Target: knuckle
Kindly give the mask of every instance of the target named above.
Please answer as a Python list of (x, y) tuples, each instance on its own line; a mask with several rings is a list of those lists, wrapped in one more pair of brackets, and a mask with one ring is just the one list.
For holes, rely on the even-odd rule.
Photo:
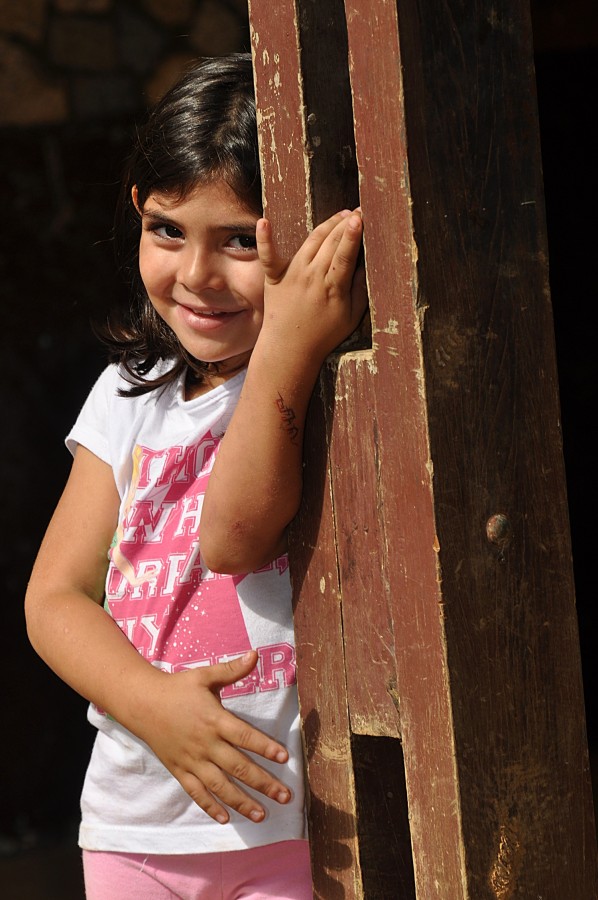
[(230, 781), (222, 773), (218, 776), (214, 776), (208, 784), (210, 792), (217, 796), (220, 796), (230, 788)]
[(244, 759), (241, 759), (232, 766), (229, 774), (235, 779), (246, 783), (251, 776), (253, 767), (249, 761)]
[(253, 741), (254, 733), (250, 726), (245, 726), (240, 728), (236, 741), (237, 745), (241, 747), (248, 748), (252, 746), (254, 742)]

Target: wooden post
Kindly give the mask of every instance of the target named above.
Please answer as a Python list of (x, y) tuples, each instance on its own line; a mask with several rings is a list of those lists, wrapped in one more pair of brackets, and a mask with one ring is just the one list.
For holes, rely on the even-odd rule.
[(561, 445), (529, 17), (524, 0), (463, 2), (355, 0), (279, 0), (275, 15), (266, 0), (251, 0), (250, 9), (267, 212), (291, 253), (309, 228), (337, 208), (355, 203), (357, 162), (371, 312), (371, 338), (331, 358), (316, 390), (308, 429), (305, 504), (294, 528), (292, 548), (300, 690), (311, 799), (309, 814), (316, 896), (329, 900), (342, 897), (497, 900), (520, 897), (589, 900), (597, 897), (596, 854)]

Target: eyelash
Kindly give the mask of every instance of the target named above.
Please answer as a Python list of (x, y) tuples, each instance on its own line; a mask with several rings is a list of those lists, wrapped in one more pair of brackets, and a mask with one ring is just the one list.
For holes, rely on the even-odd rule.
[[(155, 234), (161, 239), (169, 241), (178, 240), (183, 238), (183, 233), (175, 226), (165, 223), (155, 222), (148, 227), (148, 230)], [(176, 232), (176, 235), (162, 234), (159, 232), (169, 230)]]
[[(247, 234), (239, 234), (231, 237), (228, 242), (230, 244), (234, 241), (239, 241), (240, 246), (233, 248), (245, 252), (256, 251), (256, 240), (255, 235)], [(243, 242), (248, 242), (244, 247)]]
[[(148, 226), (148, 230), (157, 235), (158, 238), (165, 241), (177, 241), (184, 238), (183, 232), (175, 226), (168, 223), (156, 222)], [(239, 246), (231, 247), (235, 250), (246, 253), (249, 253), (256, 250), (256, 239), (254, 234), (237, 234), (231, 236), (226, 243), (230, 246), (234, 241), (239, 242)], [(162, 231), (167, 232), (168, 229), (176, 234), (161, 233)]]

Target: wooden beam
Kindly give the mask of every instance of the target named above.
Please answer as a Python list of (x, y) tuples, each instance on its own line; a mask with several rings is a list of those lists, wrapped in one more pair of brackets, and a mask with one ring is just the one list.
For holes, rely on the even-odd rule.
[[(499, 900), (518, 897), (588, 900), (597, 896), (596, 855), (561, 446), (528, 8), (525, 1), (344, 0), (280, 0), (275, 13), (263, 0), (250, 1), (266, 207), (290, 254), (315, 222), (357, 200), (355, 158), (365, 222), (365, 253), (371, 309), (371, 335), (365, 328), (356, 345), (330, 359), (313, 399), (306, 439), (306, 492), (292, 536), (300, 694), (311, 798), (309, 813), (315, 893), (323, 899), (388, 897)], [(404, 857), (410, 838), (413, 863)]]
[[(309, 788), (308, 811), (315, 895), (323, 900), (362, 896), (358, 848), (356, 800), (351, 748), (336, 545), (328, 460), (328, 427), (325, 397), (329, 390), (323, 380), (312, 401), (305, 442), (309, 448), (305, 477), (304, 504), (293, 529), (291, 558), (295, 600), (299, 691)], [(274, 16), (270, 4), (250, 0), (249, 7), (264, 190), (265, 210), (273, 223), (283, 253), (294, 253), (314, 223), (314, 204), (319, 221), (349, 202), (343, 195), (352, 164), (354, 198), (356, 194), (356, 168), (352, 149), (344, 150), (348, 139), (352, 143), (348, 74), (344, 64), (336, 65), (329, 86), (335, 88), (334, 95), (317, 89), (317, 80), (301, 65), (301, 29), (312, 30), (312, 62), (316, 63), (316, 35), (321, 27), (330, 38), (330, 30), (317, 16), (328, 4), (302, 4), (281, 0)], [(339, 36), (330, 39), (333, 57), (338, 59)], [(332, 17), (332, 26), (345, 28), (343, 15)], [(338, 103), (343, 79), (345, 104)], [(306, 107), (306, 92), (315, 109)], [(326, 65), (322, 53), (319, 66)]]

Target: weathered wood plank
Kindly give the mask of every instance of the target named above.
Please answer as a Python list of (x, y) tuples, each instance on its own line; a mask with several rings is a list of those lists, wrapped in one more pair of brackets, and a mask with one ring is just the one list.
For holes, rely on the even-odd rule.
[(294, 1), (284, 0), (277, 4), (275, 16), (270, 8), (258, 0), (248, 0), (256, 98), (258, 129), (262, 167), (263, 199), (264, 213), (273, 223), (280, 254), (290, 256), (296, 251), (313, 225), (308, 158), (306, 151), (306, 122), (301, 73), (298, 22)]
[[(315, 896), (327, 900), (363, 896), (358, 852), (355, 789), (351, 751), (336, 544), (328, 462), (328, 424), (322, 397), (331, 391), (323, 379), (312, 400), (305, 440), (307, 451), (303, 507), (291, 531), (291, 564), (294, 589), (299, 691), (309, 784), (308, 812)], [(319, 220), (333, 212), (337, 196), (347, 180), (347, 163), (337, 167), (338, 179), (330, 178), (327, 188), (313, 201), (314, 180), (319, 183), (335, 154), (330, 139), (336, 127), (346, 134), (347, 111), (335, 117), (333, 100), (315, 89), (315, 81), (303, 78), (299, 53), (300, 17), (293, 1), (279, 2), (274, 16), (270, 5), (251, 0), (250, 11), (265, 201), (265, 208), (275, 227), (282, 253), (293, 253), (313, 225), (313, 202), (317, 203)], [(307, 140), (308, 109), (305, 104), (304, 89), (318, 102)], [(308, 28), (319, 8), (315, 6), (302, 15), (303, 26)], [(324, 128), (327, 140), (318, 140), (318, 128)], [(338, 89), (338, 77), (330, 83)], [(345, 199), (336, 208), (346, 205)]]
[(416, 883), (419, 898), (445, 897), (454, 900), (466, 894), (444, 628), (433, 497), (432, 470), (428, 439), (417, 288), (417, 250), (413, 237), (398, 30), (396, 6), (383, 3), (370, 4), (346, 2), (361, 201), (365, 220), (366, 257), (372, 321), (372, 338), (376, 369), (376, 412), (384, 538), (388, 550), (385, 577), (392, 588), (392, 604), (398, 691)]
[[(372, 800), (402, 764), (398, 741), (350, 735), (351, 729), (380, 734), (400, 733), (392, 698), (399, 699), (416, 887), (420, 898), (594, 898), (597, 894), (596, 857), (558, 419), (558, 398), (547, 282), (541, 180), (532, 82), (530, 33), (526, 2), (404, 0), (398, 7), (383, 0), (345, 0), (372, 323), (371, 351), (343, 357), (327, 365), (313, 403), (307, 432), (306, 500), (293, 532), (292, 569), (298, 596), (296, 615), (300, 688), (312, 799), (310, 814), (316, 895), (323, 898), (396, 896), (395, 887), (409, 893), (411, 881), (397, 850), (397, 885), (390, 870), (379, 874)], [(270, 5), (252, 0), (253, 44), (268, 213), (282, 233), (286, 253), (294, 250), (313, 222), (354, 201), (351, 134), (347, 124), (346, 78), (340, 75), (347, 40), (339, 0), (280, 2), (273, 17)], [(386, 807), (384, 840), (404, 848), (406, 821), (401, 805)], [(369, 778), (373, 758), (380, 784)]]
[[(393, 614), (399, 695), (418, 897), (596, 897), (596, 858), (558, 418), (558, 400), (547, 276), (540, 168), (532, 82), (530, 32), (526, 4), (404, 1), (396, 11), (388, 4), (346, 0), (359, 162), (378, 383), (376, 394), (386, 531), (395, 539), (399, 558), (389, 554), (389, 581), (396, 588)], [(401, 64), (404, 72), (404, 117), (402, 107)]]
[(330, 389), (330, 371), (325, 371), (312, 401), (305, 439), (309, 448), (303, 505), (291, 531), (292, 575), (295, 600), (298, 678), (309, 784), (309, 801), (308, 810), (315, 895), (321, 900), (363, 897), (357, 830), (357, 812), (346, 686), (342, 622), (330, 473), (327, 462), (328, 446), (326, 411), (323, 398)]
[(387, 579), (388, 553), (384, 524), (385, 512), (380, 487), (382, 477), (378, 450), (377, 391), (376, 363), (372, 351), (357, 351), (332, 358), (329, 365), (335, 369), (334, 393), (326, 398), (330, 435), (330, 458), (335, 525), (342, 605), (342, 617), (351, 728), (354, 733), (399, 737), (400, 731), (393, 631), (389, 600), (392, 589)]
[[(590, 898), (597, 896), (596, 849), (588, 765), (558, 405), (558, 391), (548, 279), (543, 199), (533, 75), (531, 30), (527, 3), (475, 3), (463, 18), (460, 5), (408, 3), (400, 8), (404, 64), (420, 73), (405, 96), (408, 120), (414, 123), (410, 164), (415, 231), (430, 250), (420, 271), (420, 299), (427, 307), (423, 340), (438, 530), (460, 784), (460, 799), (471, 896), (536, 896)], [(417, 49), (429, 45), (428, 29), (433, 25), (447, 36), (442, 55), (427, 52), (422, 65)], [(510, 523), (503, 532), (496, 515), (506, 514)], [(427, 211), (432, 194), (436, 199), (435, 217)], [(439, 190), (451, 173), (451, 193)], [(451, 83), (452, 111), (444, 108)], [(424, 122), (419, 113), (423, 103), (428, 112)], [(447, 135), (441, 149), (437, 133)]]

